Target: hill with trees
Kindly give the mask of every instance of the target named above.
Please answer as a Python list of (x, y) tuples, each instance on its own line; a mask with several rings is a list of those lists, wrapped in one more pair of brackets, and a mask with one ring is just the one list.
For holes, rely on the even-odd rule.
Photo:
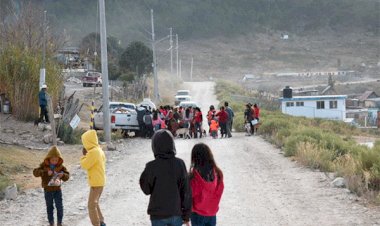
[[(378, 34), (380, 29), (380, 1), (376, 0), (252, 0), (194, 0), (190, 1), (166, 0), (114, 0), (106, 2), (108, 33), (122, 41), (124, 46), (134, 40), (147, 41), (150, 37), (150, 9), (154, 9), (156, 29), (158, 36), (168, 35), (168, 27), (173, 27), (174, 31), (179, 34), (182, 40), (187, 39), (212, 38), (218, 36), (232, 36), (264, 32), (269, 29), (300, 34), (307, 34), (322, 30), (331, 30), (341, 32), (370, 32)], [(52, 23), (57, 29), (65, 30), (73, 39), (77, 43), (89, 33), (97, 31), (98, 23), (98, 9), (97, 0), (53, 0), (49, 1), (33, 0), (45, 5)]]

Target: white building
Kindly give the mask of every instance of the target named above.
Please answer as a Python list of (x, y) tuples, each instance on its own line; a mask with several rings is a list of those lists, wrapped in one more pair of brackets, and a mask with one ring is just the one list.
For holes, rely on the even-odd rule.
[(337, 120), (342, 120), (342, 121), (346, 119), (346, 106), (345, 102), (347, 97), (346, 95), (328, 95), (324, 96), (294, 96), (291, 98), (280, 98), (282, 113), (295, 116), (304, 116), (310, 118), (321, 118)]

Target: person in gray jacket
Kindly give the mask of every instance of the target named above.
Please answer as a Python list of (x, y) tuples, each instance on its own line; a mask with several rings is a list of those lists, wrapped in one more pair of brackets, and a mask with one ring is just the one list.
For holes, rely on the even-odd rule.
[(232, 129), (233, 123), (234, 113), (231, 107), (229, 107), (229, 103), (227, 102), (226, 101), (224, 105), (226, 110), (226, 111), (228, 115), (227, 128), (227, 134), (228, 138), (231, 138), (232, 136), (231, 131), (232, 133)]

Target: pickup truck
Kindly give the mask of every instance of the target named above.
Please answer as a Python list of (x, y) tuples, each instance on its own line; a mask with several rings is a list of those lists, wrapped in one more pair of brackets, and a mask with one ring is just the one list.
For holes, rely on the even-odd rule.
[(97, 72), (87, 72), (85, 76), (82, 79), (82, 81), (83, 87), (100, 86), (102, 86), (102, 77), (101, 73)]
[[(136, 107), (133, 103), (117, 102), (110, 102), (110, 112), (111, 130), (121, 130), (124, 132), (135, 132), (135, 133), (139, 131), (139, 125), (137, 119), (137, 114)], [(103, 115), (102, 106), (97, 110), (95, 111), (94, 118), (94, 128), (98, 130), (103, 130)]]

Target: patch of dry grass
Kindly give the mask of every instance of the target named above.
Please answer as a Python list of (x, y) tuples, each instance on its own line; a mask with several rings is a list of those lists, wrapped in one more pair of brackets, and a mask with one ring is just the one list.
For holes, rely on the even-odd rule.
[[(40, 178), (35, 178), (32, 174), (32, 170), (37, 167), (43, 160), (47, 153), (47, 151), (41, 151), (31, 150), (24, 148), (16, 146), (6, 145), (0, 145), (0, 190), (2, 190), (7, 186), (11, 184), (15, 183), (23, 189), (35, 188), (40, 186)], [(65, 162), (65, 166), (70, 170), (71, 166), (79, 163), (79, 159), (81, 155), (81, 150), (82, 150), (80, 146), (64, 146), (60, 148)]]
[(329, 151), (319, 147), (316, 145), (311, 143), (305, 142), (301, 143), (297, 145), (297, 150), (295, 155), (295, 159), (302, 164), (314, 169), (320, 169), (324, 171), (330, 172), (333, 171), (334, 167), (333, 163), (331, 161), (334, 157), (332, 152)]

